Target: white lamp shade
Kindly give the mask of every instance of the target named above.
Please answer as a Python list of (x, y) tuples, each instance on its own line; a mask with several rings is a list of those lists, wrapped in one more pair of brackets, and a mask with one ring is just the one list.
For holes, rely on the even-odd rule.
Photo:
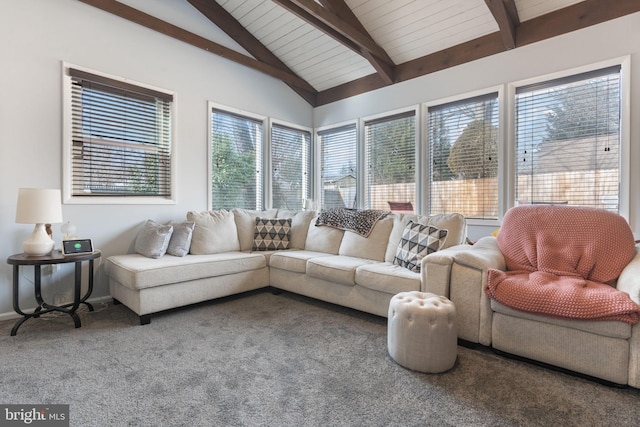
[(20, 188), (18, 192), (18, 200), (16, 212), (16, 223), (31, 224), (61, 223), (63, 220), (61, 202), (61, 193), (59, 189), (46, 189)]

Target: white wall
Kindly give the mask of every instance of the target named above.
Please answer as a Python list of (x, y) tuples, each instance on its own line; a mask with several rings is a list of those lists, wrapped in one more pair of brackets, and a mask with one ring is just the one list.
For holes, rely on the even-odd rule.
[[(76, 224), (79, 236), (92, 238), (105, 257), (129, 251), (139, 227), (148, 217), (160, 221), (184, 218), (187, 210), (207, 210), (207, 100), (305, 126), (312, 127), (312, 107), (280, 81), (74, 0), (0, 0), (0, 76), (2, 100), (0, 104), (0, 263), (0, 317), (12, 314), (12, 269), (4, 262), (8, 256), (22, 251), (22, 244), (34, 227), (14, 223), (18, 187), (62, 188), (62, 61), (177, 92), (177, 205), (63, 205), (64, 218)], [(153, 13), (209, 39), (237, 50), (243, 51), (184, 0), (127, 0), (126, 3)], [(66, 266), (51, 276), (43, 277), (44, 296), (66, 291), (72, 282), (71, 270)], [(22, 274), (21, 305), (25, 308), (34, 307), (33, 288), (28, 282), (32, 275), (30, 267)], [(104, 274), (100, 269), (93, 297), (108, 296), (108, 288)], [(60, 224), (53, 225), (54, 235), (60, 239)]]
[[(630, 210), (629, 221), (636, 235), (640, 234), (640, 36), (640, 12), (632, 15), (506, 52), (361, 95), (316, 108), (314, 112), (314, 126), (319, 127), (432, 101), (504, 84), (584, 66), (609, 59), (631, 55), (631, 151)], [(469, 229), (470, 238), (475, 239), (492, 232), (496, 226), (484, 227), (476, 226)]]

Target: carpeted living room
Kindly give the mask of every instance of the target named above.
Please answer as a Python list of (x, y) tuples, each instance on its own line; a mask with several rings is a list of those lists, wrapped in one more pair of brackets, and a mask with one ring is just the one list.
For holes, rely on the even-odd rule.
[(636, 0), (466, 0), (457, 2), (392, 0), (2, 0), (0, 53), (5, 101), (0, 109), (0, 232), (6, 239), (0, 251), (0, 407), (0, 425), (264, 426), (440, 426), (637, 425), (640, 412), (640, 124), (637, 115), (640, 86), (640, 3)]

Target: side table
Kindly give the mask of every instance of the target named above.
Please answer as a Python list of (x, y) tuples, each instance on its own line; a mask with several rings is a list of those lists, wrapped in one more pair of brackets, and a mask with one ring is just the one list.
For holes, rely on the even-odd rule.
[[(31, 318), (37, 318), (41, 315), (49, 312), (56, 311), (69, 314), (74, 321), (75, 328), (81, 327), (81, 323), (76, 311), (81, 304), (85, 304), (91, 312), (94, 307), (86, 301), (89, 297), (93, 289), (93, 280), (94, 260), (101, 256), (101, 252), (97, 250), (91, 253), (66, 256), (57, 251), (44, 256), (30, 256), (23, 253), (13, 255), (7, 258), (7, 263), (13, 266), (13, 305), (15, 312), (24, 317), (17, 321), (11, 331), (11, 336), (15, 336), (19, 327), (27, 320)], [(43, 299), (41, 293), (41, 267), (45, 265), (64, 264), (67, 263), (75, 263), (74, 298), (73, 302), (57, 306), (46, 303)], [(34, 266), (34, 284), (35, 298), (38, 305), (31, 314), (24, 313), (19, 306), (19, 266)], [(88, 261), (88, 288), (86, 294), (81, 297), (82, 271), (82, 265), (83, 261)]]

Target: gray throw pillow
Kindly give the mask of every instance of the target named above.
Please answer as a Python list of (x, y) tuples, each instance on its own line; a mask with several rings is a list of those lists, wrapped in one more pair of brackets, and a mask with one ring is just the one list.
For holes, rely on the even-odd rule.
[(160, 258), (166, 253), (173, 230), (173, 226), (169, 225), (161, 225), (152, 220), (147, 220), (143, 228), (138, 235), (135, 244), (135, 252), (150, 258)]
[(171, 255), (175, 256), (182, 257), (189, 253), (195, 222), (186, 221), (184, 222), (170, 222), (165, 225), (173, 225), (173, 231), (166, 252)]

